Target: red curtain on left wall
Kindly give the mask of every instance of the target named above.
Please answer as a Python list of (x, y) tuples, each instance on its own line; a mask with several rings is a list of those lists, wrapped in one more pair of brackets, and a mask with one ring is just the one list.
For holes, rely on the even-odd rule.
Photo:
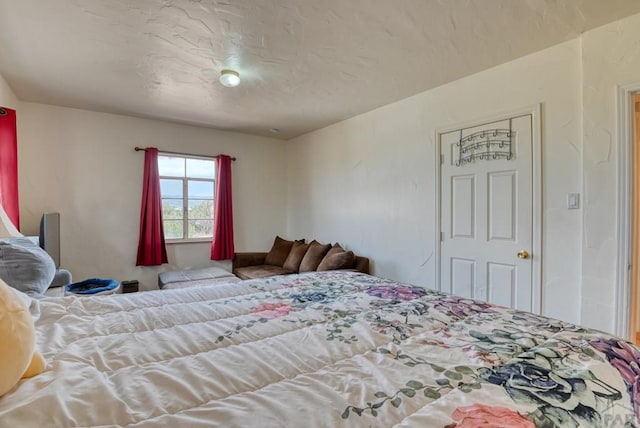
[(136, 266), (156, 266), (168, 262), (163, 227), (161, 194), (158, 167), (158, 152), (157, 148), (146, 148), (145, 153), (143, 187), (140, 220), (140, 230)]
[(20, 229), (19, 208), (18, 183), (17, 133), (16, 122), (16, 111), (8, 108), (0, 107), (0, 203), (16, 228)]

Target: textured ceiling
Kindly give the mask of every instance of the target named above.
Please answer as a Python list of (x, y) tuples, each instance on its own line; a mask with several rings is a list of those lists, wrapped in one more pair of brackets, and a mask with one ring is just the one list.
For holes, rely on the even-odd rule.
[[(23, 100), (169, 120), (287, 139), (578, 36), (581, 32), (640, 11), (639, 0), (223, 0), (0, 0), (0, 72)], [(218, 82), (219, 71), (227, 67), (239, 70), (243, 83), (237, 88), (223, 88)], [(280, 134), (269, 133), (270, 128), (280, 128)]]

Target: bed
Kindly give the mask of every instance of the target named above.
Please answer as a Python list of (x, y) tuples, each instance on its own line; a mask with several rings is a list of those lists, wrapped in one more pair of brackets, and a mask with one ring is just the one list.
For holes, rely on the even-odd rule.
[(0, 426), (12, 427), (130, 426), (135, 427), (452, 427), (504, 426), (513, 427), (634, 426), (638, 423), (640, 350), (610, 335), (547, 318), (353, 272), (314, 272), (227, 284), (114, 296), (52, 298), (41, 301), (36, 340), (49, 365), (44, 373), (24, 381), (0, 399)]

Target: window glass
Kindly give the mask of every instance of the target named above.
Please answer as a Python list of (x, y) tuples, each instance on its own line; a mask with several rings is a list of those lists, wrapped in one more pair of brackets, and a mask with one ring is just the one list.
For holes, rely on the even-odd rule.
[(163, 223), (164, 229), (165, 239), (183, 239), (183, 220), (164, 220)]
[(189, 220), (189, 235), (193, 238), (198, 238), (211, 237), (213, 234), (213, 220)]
[(185, 177), (185, 157), (178, 157), (166, 156), (158, 155), (158, 165), (160, 177), (161, 176)]
[(213, 200), (196, 200), (190, 199), (188, 202), (189, 218), (192, 219), (205, 220), (209, 220), (213, 219)]
[(164, 220), (172, 220), (183, 219), (184, 212), (182, 199), (162, 199), (163, 217)]
[(188, 192), (190, 198), (202, 198), (213, 199), (214, 195), (214, 187), (212, 181), (200, 181), (188, 180)]
[(169, 179), (160, 179), (161, 194), (162, 198), (183, 198), (183, 180)]
[(187, 176), (193, 178), (202, 178), (215, 179), (216, 162), (212, 160), (194, 159), (187, 158), (186, 160)]
[(173, 241), (187, 241), (191, 239), (202, 239), (213, 238), (213, 221), (215, 182), (215, 172), (216, 162), (212, 160), (184, 157), (174, 155), (168, 156), (159, 155), (158, 160), (163, 220), (165, 239)]

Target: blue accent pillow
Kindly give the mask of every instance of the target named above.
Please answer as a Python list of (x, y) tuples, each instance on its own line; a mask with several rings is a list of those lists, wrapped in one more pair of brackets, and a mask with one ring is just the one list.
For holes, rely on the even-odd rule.
[(54, 277), (56, 269), (53, 259), (42, 249), (27, 239), (12, 239), (11, 242), (4, 241), (0, 241), (0, 278), (5, 281), (8, 285), (18, 290), (28, 294), (43, 294), (47, 289), (51, 283)]

